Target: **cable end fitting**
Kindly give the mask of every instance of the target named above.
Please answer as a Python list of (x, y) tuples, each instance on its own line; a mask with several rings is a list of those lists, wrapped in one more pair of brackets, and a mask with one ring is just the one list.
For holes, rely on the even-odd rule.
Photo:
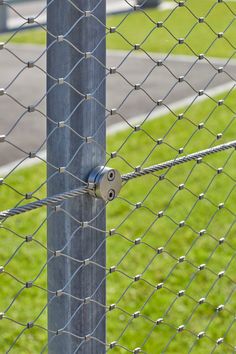
[(88, 180), (88, 185), (93, 187), (88, 189), (89, 193), (89, 194), (96, 198), (98, 198), (102, 199), (107, 202), (107, 201), (111, 201), (113, 200), (118, 196), (122, 186), (122, 181), (121, 176), (118, 170), (103, 166), (99, 166), (94, 169), (90, 174)]

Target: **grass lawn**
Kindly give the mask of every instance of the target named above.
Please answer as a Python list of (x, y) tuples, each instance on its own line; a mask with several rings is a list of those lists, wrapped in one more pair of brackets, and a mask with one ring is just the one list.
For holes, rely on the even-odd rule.
[[(206, 0), (202, 1), (194, 0), (188, 0), (183, 7), (176, 6), (175, 10), (161, 11), (154, 9), (113, 16), (108, 16), (107, 23), (107, 28), (116, 27), (116, 33), (107, 33), (107, 45), (109, 49), (131, 50), (135, 44), (141, 44), (141, 49), (150, 52), (162, 52), (176, 54), (196, 55), (203, 53), (208, 56), (225, 57), (229, 57), (234, 56), (235, 52), (236, 42), (235, 34), (236, 26), (235, 16), (236, 12), (236, 3), (231, 1), (219, 3), (215, 0)], [(42, 30), (33, 30), (20, 32), (13, 35), (9, 34), (1, 36), (1, 40), (5, 41), (9, 39), (13, 43), (22, 43), (45, 44), (46, 38), (46, 32)], [(178, 44), (178, 38), (185, 38), (185, 44)], [(155, 25), (159, 22), (163, 22), (163, 26), (159, 28)], [(223, 38), (217, 38), (220, 32), (224, 33)], [(204, 22), (199, 23), (198, 18), (204, 17)]]
[[(191, 162), (156, 174), (137, 179), (125, 185), (120, 196), (107, 207), (107, 229), (115, 228), (117, 233), (107, 238), (107, 268), (117, 265), (117, 271), (109, 275), (107, 281), (107, 304), (117, 303), (117, 309), (108, 313), (107, 343), (118, 340), (118, 345), (111, 353), (128, 353), (122, 346), (132, 351), (139, 346), (146, 353), (160, 353), (166, 348), (167, 353), (185, 353), (194, 344), (192, 353), (208, 354), (212, 351), (218, 338), (224, 337), (224, 344), (216, 347), (215, 353), (233, 353), (232, 345), (236, 345), (235, 333), (236, 279), (235, 271), (236, 229), (235, 225), (236, 201), (235, 181), (236, 177), (236, 153), (232, 150), (205, 158), (202, 163)], [(8, 219), (0, 227), (0, 263), (5, 266), (5, 273), (1, 274), (0, 284), (1, 288), (0, 309), (7, 317), (0, 321), (1, 351), (5, 353), (22, 329), (21, 324), (37, 319), (33, 328), (25, 331), (10, 353), (38, 354), (46, 342), (47, 332), (38, 326), (46, 327), (46, 310), (39, 316), (46, 302), (46, 293), (38, 287), (46, 287), (46, 269), (41, 269), (46, 261), (46, 250), (41, 246), (46, 244), (45, 208), (22, 216)], [(177, 157), (179, 149), (183, 148), (185, 154), (235, 139), (236, 92), (232, 92), (225, 97), (224, 105), (217, 105), (218, 99), (222, 99), (224, 95), (200, 104), (196, 104), (183, 111), (183, 117), (173, 113), (152, 121), (145, 120), (138, 132), (130, 129), (116, 134), (115, 139), (108, 136), (108, 152), (117, 151), (117, 157), (107, 162), (124, 173), (139, 165), (143, 167)], [(9, 207), (23, 199), (26, 192), (34, 192), (35, 197), (45, 196), (45, 186), (41, 186), (45, 178), (45, 166), (38, 165), (31, 168), (19, 171), (10, 176), (0, 188), (1, 209)], [(24, 283), (35, 279), (34, 286), (26, 289)], [(196, 334), (205, 330), (206, 336), (197, 341)], [(24, 242), (27, 235), (34, 235), (32, 242)], [(153, 322), (163, 317), (163, 323), (157, 326)], [(207, 300), (201, 306), (197, 302), (204, 296)], [(140, 310), (140, 316), (134, 319), (131, 314)], [(224, 310), (217, 312), (216, 307), (225, 304)], [(185, 324), (185, 330), (178, 333), (177, 328)], [(200, 271), (197, 267), (206, 263), (205, 269)], [(132, 280), (138, 274), (142, 275), (139, 281)], [(163, 288), (156, 290), (158, 283), (164, 283)], [(225, 270), (225, 276), (219, 278), (218, 273)], [(139, 237), (142, 241), (136, 246), (134, 241)], [(198, 233), (201, 229), (207, 230), (203, 236)], [(177, 296), (181, 290), (185, 290), (184, 296)], [(224, 168), (222, 173), (217, 173), (217, 168)], [(224, 208), (217, 207), (221, 203), (226, 203)], [(223, 243), (218, 241), (223, 237), (227, 240)], [(17, 300), (10, 304), (18, 292)], [(157, 215), (163, 210), (163, 218)], [(135, 206), (142, 201), (140, 209)], [(156, 142), (163, 138), (162, 145)], [(184, 255), (186, 260), (178, 261)], [(204, 198), (198, 196), (205, 192)], [(184, 220), (185, 225), (179, 223)]]

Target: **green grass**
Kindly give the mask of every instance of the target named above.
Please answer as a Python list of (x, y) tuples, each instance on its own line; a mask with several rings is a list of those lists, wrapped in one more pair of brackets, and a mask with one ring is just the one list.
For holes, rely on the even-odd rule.
[[(117, 340), (135, 312), (140, 310), (141, 316), (131, 322), (117, 343), (131, 351), (140, 346), (146, 353), (161, 353), (170, 339), (176, 334), (167, 351), (172, 354), (186, 352), (196, 339), (193, 335), (203, 331), (213, 318), (206, 331), (208, 336), (197, 342), (192, 353), (210, 353), (217, 339), (225, 336), (225, 342), (236, 346), (234, 317), (236, 302), (235, 287), (236, 283), (235, 268), (235, 214), (236, 210), (235, 171), (236, 155), (230, 150), (204, 159), (202, 165), (193, 162), (164, 171), (164, 180), (158, 174), (135, 180), (124, 187), (119, 198), (110, 204), (107, 211), (108, 229), (116, 228), (116, 234), (107, 238), (107, 268), (117, 265), (117, 271), (108, 276), (107, 287), (107, 304), (117, 303), (117, 309), (107, 314), (108, 324), (107, 342)], [(108, 17), (107, 27), (116, 27), (116, 32), (107, 35), (107, 44), (109, 49), (130, 50), (134, 44), (141, 43), (141, 49), (146, 51), (193, 55), (203, 53), (209, 56), (230, 57), (234, 55), (236, 43), (235, 24), (236, 2), (218, 3), (212, 0), (188, 0), (185, 7), (176, 8), (169, 18), (170, 11), (152, 10)], [(174, 158), (179, 155), (178, 150), (182, 148), (186, 154), (235, 139), (235, 128), (236, 94), (232, 92), (226, 97), (224, 106), (218, 106), (216, 101), (208, 100), (184, 110), (184, 119), (178, 119), (177, 115), (182, 112), (171, 113), (160, 119), (145, 121), (136, 133), (132, 128), (117, 134), (114, 138), (108, 138), (108, 152), (117, 151), (117, 157), (107, 162), (124, 173), (140, 165), (144, 167)], [(45, 208), (26, 215), (9, 219), (0, 226), (0, 264), (5, 265), (5, 272), (0, 275), (0, 311), (6, 312), (6, 318), (0, 321), (1, 351), (6, 352), (22, 329), (21, 323), (26, 323), (37, 318), (47, 301), (47, 294), (38, 287), (46, 288), (46, 268), (38, 275), (46, 261), (47, 251), (41, 246), (46, 244)], [(8, 177), (0, 188), (1, 210), (11, 207), (23, 200), (26, 192), (33, 192), (34, 197), (43, 198), (45, 194), (45, 166), (38, 165), (31, 168), (19, 171)], [(46, 327), (46, 309), (36, 321), (32, 329), (25, 331), (10, 353), (38, 354), (47, 340), (47, 333), (40, 326)], [(17, 43), (45, 44), (46, 34), (44, 30), (32, 30), (1, 36), (1, 40)], [(225, 344), (215, 349), (216, 353), (232, 353), (232, 348)], [(209, 293), (205, 305), (196, 305), (199, 299), (205, 296), (215, 281), (215, 286)], [(21, 292), (25, 283), (35, 279), (34, 286)], [(159, 326), (153, 326), (153, 321), (163, 317), (165, 322)], [(226, 302), (225, 310), (216, 314), (215, 308)], [(186, 324), (186, 331), (177, 334), (177, 326)], [(164, 288), (154, 292), (154, 286), (164, 281)], [(226, 276), (216, 281), (218, 272), (226, 270)], [(218, 240), (225, 236), (229, 242), (220, 246)], [(197, 266), (207, 263), (207, 269), (199, 272)], [(154, 28), (154, 23), (164, 21), (163, 28)], [(118, 346), (111, 353), (127, 353)], [(137, 274), (142, 274), (140, 282), (131, 281)], [(206, 17), (205, 23), (197, 23), (196, 17)], [(32, 242), (24, 242), (27, 235), (34, 235)], [(179, 290), (186, 290), (184, 297), (176, 297)], [(217, 39), (215, 32), (225, 32), (223, 38)], [(198, 233), (202, 228), (208, 232), (201, 238)], [(224, 166), (224, 173), (217, 175), (217, 168)], [(185, 38), (185, 43), (176, 45), (178, 38)], [(135, 247), (133, 241), (141, 237), (141, 243)], [(179, 257), (186, 255), (186, 260), (182, 263), (178, 262)], [(186, 226), (180, 228), (178, 223), (185, 219)], [(200, 201), (197, 196), (204, 192), (206, 197)], [(220, 209), (216, 206), (225, 201), (225, 208)], [(157, 218), (159, 211), (164, 211), (164, 217)], [(164, 250), (160, 255), (156, 250), (164, 246)], [(134, 207), (138, 202), (142, 202), (142, 208)], [(178, 186), (184, 183), (186, 188), (179, 190)], [(205, 124), (203, 129), (197, 128), (201, 122)], [(217, 141), (216, 136), (221, 133), (223, 137)], [(9, 306), (18, 292), (17, 300)], [(163, 144), (157, 144), (158, 139), (163, 139)], [(232, 322), (230, 331), (225, 333)]]
[[(176, 335), (168, 348), (167, 353), (186, 353), (197, 338), (192, 335), (204, 330), (212, 317), (212, 321), (206, 331), (208, 335), (196, 343), (193, 353), (204, 354), (211, 352), (217, 339), (225, 336), (225, 342), (236, 346), (234, 321), (236, 301), (235, 287), (236, 281), (235, 270), (236, 228), (234, 224), (236, 211), (235, 170), (236, 154), (231, 150), (205, 158), (203, 163), (192, 162), (164, 171), (165, 179), (159, 178), (160, 174), (143, 177), (126, 184), (122, 190), (120, 197), (111, 203), (107, 210), (108, 229), (116, 229), (116, 233), (107, 239), (107, 268), (117, 265), (117, 271), (107, 277), (107, 304), (117, 303), (117, 309), (108, 313), (108, 328), (107, 341), (111, 342), (117, 340), (134, 313), (139, 310), (142, 315), (131, 322), (117, 343), (131, 350), (141, 346), (145, 353), (160, 353), (171, 338)], [(143, 122), (140, 132), (128, 129), (108, 138), (108, 152), (117, 151), (117, 157), (107, 163), (116, 167), (123, 173), (130, 171), (136, 166), (147, 166), (177, 157), (179, 148), (184, 148), (185, 154), (235, 139), (235, 129), (236, 93), (232, 92), (226, 96), (224, 105), (218, 106), (217, 102), (223, 95), (214, 100), (208, 100), (200, 104), (196, 104), (185, 110), (183, 119), (178, 119), (179, 112), (169, 114), (159, 119)], [(46, 245), (45, 208), (31, 213), (9, 219), (0, 226), (0, 254), (1, 264), (5, 266), (5, 273), (1, 274), (1, 283), (0, 311), (5, 311), (25, 282), (35, 279), (46, 261), (46, 250), (39, 244)], [(46, 268), (35, 281), (33, 288), (25, 289), (6, 312), (6, 319), (0, 320), (1, 344), (1, 351), (5, 352), (22, 329), (20, 325), (7, 319), (7, 317), (23, 324), (36, 319), (46, 302), (46, 293), (35, 286), (46, 287)], [(1, 209), (9, 208), (22, 200), (25, 193), (36, 191), (33, 196), (42, 198), (45, 194), (45, 186), (39, 187), (45, 180), (45, 168), (41, 164), (31, 168), (19, 171), (6, 179), (0, 190)], [(39, 353), (46, 341), (47, 336), (45, 331), (37, 326), (46, 326), (46, 310), (35, 323), (35, 327), (25, 331), (10, 353)], [(216, 353), (232, 353), (232, 349), (226, 343), (217, 348)], [(224, 311), (216, 313), (215, 308), (226, 303)], [(158, 326), (152, 324), (159, 318), (164, 318), (164, 323)], [(164, 281), (164, 288), (155, 291), (155, 285)], [(206, 296), (206, 304), (197, 305), (197, 300)], [(177, 334), (177, 327), (186, 324), (186, 330)], [(217, 274), (226, 269), (226, 276), (218, 280)], [(27, 235), (34, 235), (33, 242), (24, 242)], [(111, 353), (127, 353), (118, 346)], [(224, 236), (229, 241), (219, 246), (219, 240)], [(199, 271), (197, 267), (202, 264), (208, 265), (205, 270)], [(178, 298), (177, 293), (181, 290), (185, 290), (185, 296)], [(141, 273), (141, 280), (135, 282), (131, 279)], [(202, 237), (198, 234), (201, 229), (207, 229), (206, 234)], [(135, 246), (133, 241), (141, 237), (141, 243)], [(187, 256), (184, 262), (177, 262), (180, 256)], [(224, 173), (216, 174), (219, 167), (224, 167)], [(178, 227), (181, 220), (185, 220), (185, 227)], [(197, 198), (201, 193), (205, 193), (205, 198), (201, 200)], [(164, 211), (164, 216), (160, 218), (156, 217), (160, 211)], [(225, 208), (219, 209), (218, 204), (225, 202)], [(16, 249), (19, 249), (9, 263), (8, 261)], [(224, 134), (218, 142), (216, 137), (220, 133)], [(197, 128), (201, 122), (205, 124), (203, 129)], [(142, 202), (141, 208), (134, 207), (138, 202)], [(161, 247), (165, 247), (161, 254), (156, 251)], [(163, 144), (157, 144), (158, 139), (163, 139)], [(231, 331), (225, 333), (232, 322)], [(185, 189), (177, 188), (184, 183)], [(15, 281), (13, 275), (23, 283)]]
[[(116, 27), (116, 33), (107, 33), (107, 45), (109, 49), (131, 50), (135, 44), (141, 44), (141, 49), (150, 52), (160, 52), (177, 54), (196, 55), (204, 52), (207, 56), (226, 57), (234, 56), (235, 52), (236, 42), (235, 34), (236, 26), (235, 16), (236, 12), (236, 3), (232, 2), (225, 2), (219, 3), (215, 0), (206, 0), (202, 1), (194, 0), (187, 0), (184, 7), (177, 7), (173, 10), (169, 11), (161, 11), (154, 9), (134, 12), (127, 15), (125, 14), (112, 16), (108, 16), (107, 23), (107, 28)], [(42, 30), (33, 30), (20, 32), (13, 35), (9, 34), (1, 37), (4, 41), (10, 38), (10, 42), (15, 43), (22, 43), (45, 44), (46, 38), (46, 32)], [(185, 38), (185, 44), (178, 44), (178, 38)], [(156, 23), (163, 22), (163, 28), (157, 28)], [(204, 17), (205, 21), (202, 23), (197, 22), (199, 17)], [(223, 38), (218, 38), (217, 33), (224, 32)]]

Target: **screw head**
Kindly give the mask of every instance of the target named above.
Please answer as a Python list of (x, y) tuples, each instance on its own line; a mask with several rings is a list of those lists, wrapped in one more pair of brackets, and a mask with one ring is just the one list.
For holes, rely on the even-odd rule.
[(108, 192), (108, 201), (111, 201), (115, 199), (116, 195), (115, 190), (114, 189), (110, 189)]
[(109, 181), (113, 181), (115, 178), (115, 170), (110, 170), (107, 175), (108, 182)]

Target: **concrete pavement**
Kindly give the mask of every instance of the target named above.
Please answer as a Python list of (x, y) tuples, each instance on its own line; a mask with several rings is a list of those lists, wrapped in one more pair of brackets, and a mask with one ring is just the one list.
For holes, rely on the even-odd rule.
[[(117, 67), (117, 73), (107, 77), (107, 109), (117, 108), (120, 114), (128, 120), (141, 115), (145, 116), (156, 106), (155, 102), (162, 100), (170, 107), (184, 98), (196, 95), (195, 91), (204, 89), (217, 72), (206, 60), (195, 63), (196, 58), (188, 57), (169, 57), (165, 62), (165, 66), (158, 66), (145, 55), (132, 54), (123, 62), (125, 53), (120, 52), (108, 52), (107, 67)], [(43, 48), (39, 46), (22, 46), (12, 45), (8, 48), (13, 52), (9, 53), (6, 49), (1, 51), (0, 60), (1, 75), (0, 80), (0, 87), (7, 89), (7, 95), (0, 96), (0, 135), (5, 134), (12, 145), (5, 143), (0, 143), (0, 166), (24, 157), (26, 152), (36, 151), (44, 143), (46, 122), (45, 113), (45, 102), (46, 76), (44, 72), (45, 66), (45, 53), (37, 62), (37, 66), (29, 69), (11, 53), (17, 54), (23, 61), (36, 60), (42, 54)], [(232, 87), (234, 83), (229, 76), (236, 77), (236, 66), (233, 62), (225, 67), (227, 73), (217, 74), (208, 87), (210, 89), (232, 81)], [(119, 114), (108, 118), (108, 125), (113, 125), (123, 121)], [(43, 114), (36, 112), (27, 112), (23, 106), (36, 105)], [(226, 60), (219, 61), (215, 58), (214, 63), (216, 67), (224, 65)], [(177, 82), (179, 76), (184, 76), (187, 82)], [(133, 90), (136, 84), (141, 86), (141, 90)], [(155, 59), (163, 57), (155, 54)]]

